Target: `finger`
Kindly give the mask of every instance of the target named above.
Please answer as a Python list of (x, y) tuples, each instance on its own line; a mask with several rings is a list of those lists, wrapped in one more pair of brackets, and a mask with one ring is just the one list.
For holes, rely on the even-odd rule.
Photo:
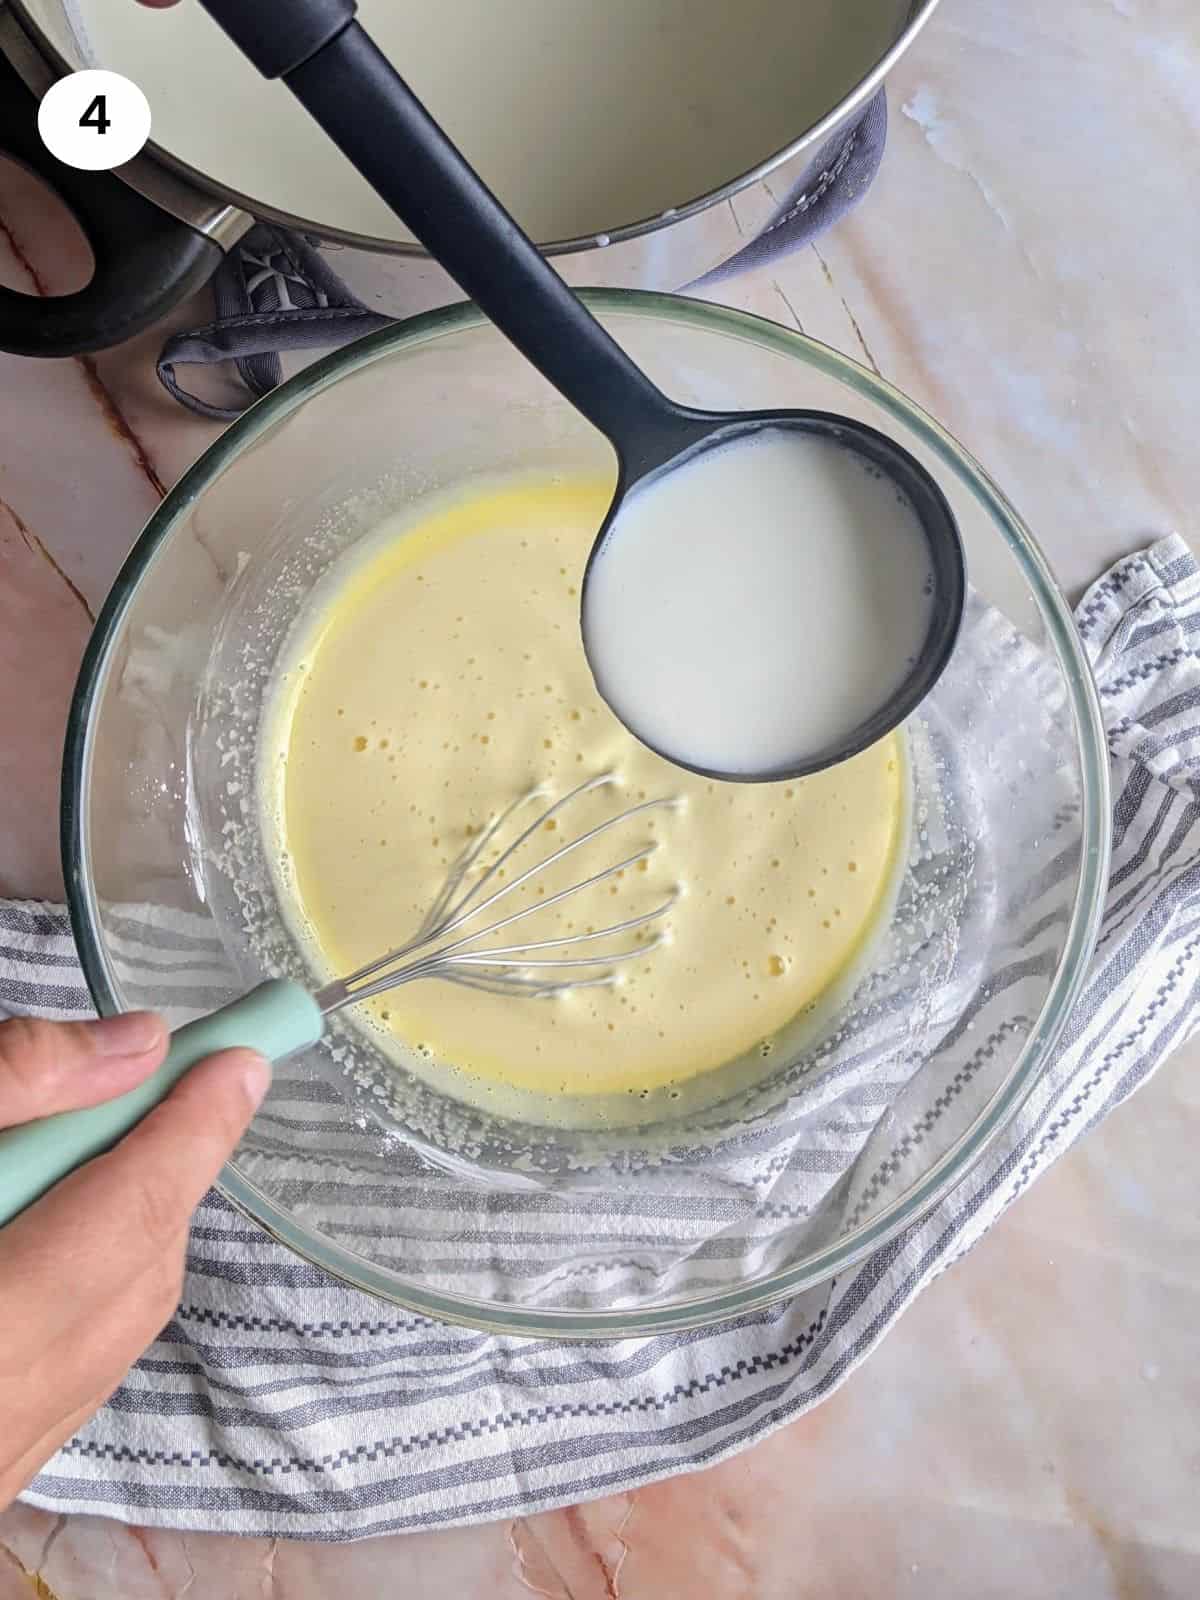
[(240, 1139), (270, 1080), (267, 1062), (250, 1050), (231, 1050), (212, 1057), (191, 1069), (166, 1099), (109, 1152), (83, 1165), (0, 1232), (0, 1269), (19, 1252), (52, 1281), (68, 1282), (81, 1300), (90, 1292), (102, 1293), (115, 1276), (129, 1280), (185, 1235), (192, 1214)]
[(24, 1308), (0, 1350), (0, 1375), (50, 1359), (66, 1402), (76, 1404), (105, 1384), (115, 1384), (166, 1323), (178, 1302), (190, 1216), (239, 1140), (270, 1080), (268, 1063), (251, 1051), (234, 1050), (213, 1057), (193, 1068), (165, 1101), (109, 1153), (84, 1165), (0, 1231), (0, 1302)]
[(70, 1109), (92, 1106), (128, 1091), (162, 1063), (167, 1047), (167, 1028), (161, 1017), (149, 1012), (133, 1012), (93, 1022), (57, 1023), (39, 1019), (17, 1018), (0, 1023), (0, 1128)]
[(116, 1268), (131, 1276), (185, 1233), (192, 1213), (231, 1154), (266, 1091), (271, 1073), (267, 1062), (253, 1051), (238, 1049), (218, 1054), (194, 1066), (170, 1094), (110, 1151), (83, 1165), (0, 1232), (3, 1256), (28, 1247), (51, 1275), (71, 1284), (81, 1297), (92, 1282), (108, 1282)]
[(260, 1054), (246, 1048), (223, 1051), (192, 1068), (167, 1097), (109, 1153), (82, 1170), (93, 1174), (96, 1204), (119, 1203), (121, 1197), (136, 1193), (147, 1234), (169, 1241), (187, 1221), (230, 1157), (270, 1085), (270, 1065)]

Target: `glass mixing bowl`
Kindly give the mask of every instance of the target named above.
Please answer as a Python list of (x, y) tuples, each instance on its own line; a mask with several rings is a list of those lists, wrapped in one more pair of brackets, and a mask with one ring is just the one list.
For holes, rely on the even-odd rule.
[[(518, 1334), (613, 1337), (696, 1325), (765, 1305), (839, 1273), (919, 1218), (964, 1176), (1014, 1115), (1052, 1050), (1082, 982), (1096, 931), (1107, 864), (1107, 762), (1095, 691), (1068, 611), (1034, 542), (995, 486), (945, 432), (882, 381), (830, 350), (755, 317), (667, 296), (594, 292), (588, 301), (656, 381), (680, 401), (716, 408), (796, 406), (847, 412), (898, 437), (936, 476), (962, 524), (972, 592), (960, 646), (943, 680), (909, 727), (914, 826), (895, 914), (870, 966), (835, 1016), (757, 1086), (676, 1124), (585, 1134), (530, 1126), (477, 1112), (383, 1061), (366, 1031), (340, 1021), (320, 1046), (278, 1068), (271, 1094), (221, 1181), (226, 1195), (279, 1240), (343, 1280), (423, 1313)], [(64, 784), (63, 837), (71, 910), (83, 965), (99, 1010), (157, 1006), (178, 1022), (229, 1000), (269, 972), (314, 980), (283, 922), (256, 818), (256, 771), (263, 704), (286, 632), (325, 569), (391, 512), (466, 478), (534, 467), (613, 471), (609, 448), (469, 306), (426, 315), (349, 347), (291, 380), (229, 429), (165, 499), (120, 574), (90, 642), (71, 717)]]

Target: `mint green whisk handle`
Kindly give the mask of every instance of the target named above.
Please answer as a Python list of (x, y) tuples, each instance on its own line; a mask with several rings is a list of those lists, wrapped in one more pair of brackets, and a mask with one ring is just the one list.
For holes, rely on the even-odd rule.
[(291, 981), (271, 980), (228, 1005), (175, 1031), (165, 1063), (145, 1082), (119, 1098), (85, 1109), (61, 1113), (0, 1132), (0, 1227), (21, 1212), (72, 1171), (113, 1146), (170, 1092), (191, 1067), (210, 1055), (229, 1048), (247, 1047), (258, 1051), (274, 1062), (314, 1044), (323, 1036), (324, 1020), (318, 1004), (306, 990)]

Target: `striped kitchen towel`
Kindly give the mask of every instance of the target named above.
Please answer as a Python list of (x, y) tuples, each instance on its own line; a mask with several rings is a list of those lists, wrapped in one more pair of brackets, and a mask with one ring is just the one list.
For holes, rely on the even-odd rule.
[[(214, 1194), (196, 1216), (183, 1301), (169, 1326), (104, 1409), (39, 1475), (25, 1498), (49, 1510), (103, 1514), (153, 1526), (333, 1540), (512, 1516), (613, 1492), (720, 1460), (812, 1408), (852, 1372), (926, 1283), (965, 1252), (1050, 1162), (1131, 1093), (1193, 1029), (1200, 973), (1200, 570), (1183, 541), (1171, 538), (1121, 563), (1090, 590), (1076, 614), (1100, 687), (1113, 771), (1112, 875), (1095, 965), (1054, 1057), (1021, 1111), (971, 1175), (929, 1215), (844, 1277), (763, 1313), (689, 1333), (603, 1344), (500, 1338), (442, 1325), (346, 1290), (273, 1243)], [(90, 1010), (63, 912), (50, 906), (1, 905), (0, 1005), (58, 1016)]]

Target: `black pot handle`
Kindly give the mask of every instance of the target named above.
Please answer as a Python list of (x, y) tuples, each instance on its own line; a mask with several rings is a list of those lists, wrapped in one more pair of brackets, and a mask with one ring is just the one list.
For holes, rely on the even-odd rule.
[(41, 142), (37, 127), (38, 101), (10, 61), (0, 52), (0, 152), (15, 158), (46, 182), (76, 216), (91, 246), (96, 268), (88, 285), (64, 296), (38, 297), (0, 286), (0, 350), (24, 356), (65, 357), (109, 348), (146, 330), (205, 283), (222, 260), (222, 248), (202, 232), (157, 207), (111, 173), (74, 170), (56, 159)]

